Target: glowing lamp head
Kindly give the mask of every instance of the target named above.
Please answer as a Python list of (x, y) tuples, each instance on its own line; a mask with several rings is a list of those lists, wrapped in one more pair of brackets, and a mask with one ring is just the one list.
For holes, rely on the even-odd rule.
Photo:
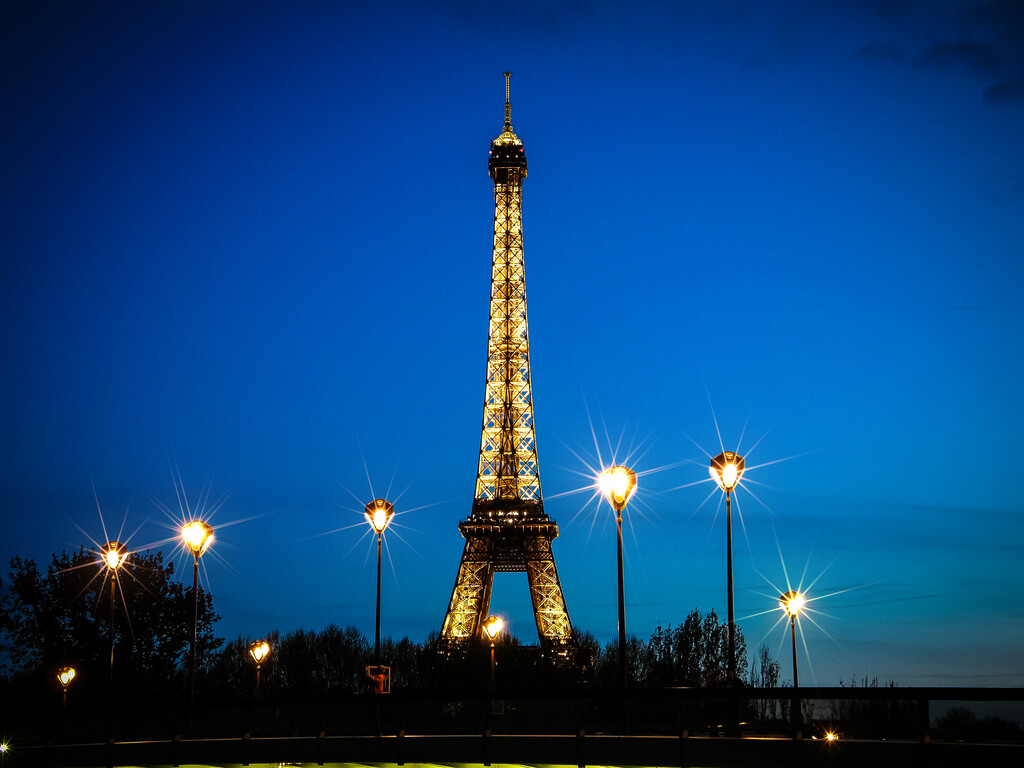
[(214, 532), (211, 526), (204, 521), (200, 520), (192, 520), (182, 527), (181, 533), (183, 541), (190, 551), (197, 557), (202, 556), (212, 543), (214, 538)]
[(117, 571), (124, 563), (128, 556), (128, 551), (122, 544), (116, 541), (110, 541), (101, 553), (103, 564), (112, 572)]
[(827, 742), (832, 743), (838, 740), (838, 734), (833, 731), (827, 731), (824, 737)]
[(8, 751), (9, 747), (7, 743), (3, 742), (4, 743), (0, 743), (0, 754), (4, 754)]
[(624, 466), (616, 465), (603, 471), (599, 478), (599, 486), (602, 494), (606, 497), (613, 508), (617, 513), (622, 512), (637, 487), (637, 476), (634, 470)]
[(365, 505), (364, 515), (373, 530), (378, 534), (382, 534), (389, 524), (394, 514), (394, 508), (391, 503), (383, 499), (377, 499)]
[(744, 458), (735, 453), (726, 451), (711, 459), (709, 473), (722, 490), (728, 493), (734, 489), (741, 479), (745, 465)]
[(790, 590), (781, 596), (780, 601), (780, 608), (791, 617), (795, 618), (805, 606), (806, 600), (804, 595), (794, 590)]
[(270, 650), (269, 644), (264, 640), (256, 641), (249, 646), (249, 653), (258, 666), (269, 656)]
[(502, 630), (504, 627), (504, 622), (501, 617), (492, 615), (484, 622), (483, 629), (492, 642)]
[(66, 689), (68, 685), (72, 682), (76, 675), (76, 670), (72, 667), (62, 667), (57, 674), (57, 678), (62, 687)]

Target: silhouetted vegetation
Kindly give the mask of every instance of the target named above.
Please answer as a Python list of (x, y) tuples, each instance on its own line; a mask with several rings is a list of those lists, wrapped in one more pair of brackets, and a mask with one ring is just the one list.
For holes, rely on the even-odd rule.
[[(74, 686), (77, 697), (86, 700), (105, 696), (109, 686), (111, 646), (110, 622), (111, 610), (110, 577), (95, 554), (82, 549), (75, 553), (55, 555), (44, 574), (32, 559), (11, 558), (9, 580), (0, 591), (0, 633), (2, 668), (7, 684), (31, 700), (59, 688), (55, 676), (58, 669), (68, 664), (77, 670)], [(116, 684), (127, 689), (142, 689), (173, 696), (184, 691), (189, 667), (194, 605), (192, 588), (174, 579), (174, 563), (164, 561), (163, 553), (134, 553), (120, 570), (114, 594), (114, 663)], [(223, 641), (214, 637), (213, 624), (220, 618), (214, 613), (211, 595), (199, 587), (197, 665), (202, 672), (211, 666)]]

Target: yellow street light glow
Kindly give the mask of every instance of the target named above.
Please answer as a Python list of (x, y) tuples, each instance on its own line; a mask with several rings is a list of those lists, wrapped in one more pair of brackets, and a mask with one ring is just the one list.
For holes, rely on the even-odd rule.
[(637, 487), (637, 477), (636, 472), (625, 466), (617, 465), (603, 471), (599, 478), (599, 485), (601, 493), (606, 497), (613, 508), (617, 513), (623, 510)]
[(68, 685), (72, 682), (76, 675), (76, 670), (72, 667), (62, 667), (57, 674), (57, 678), (61, 685), (66, 689)]
[(825, 740), (830, 743), (834, 742), (838, 740), (838, 734), (833, 731), (827, 731), (825, 734)]
[(3, 754), (7, 752), (9, 748), (8, 744), (5, 742), (1, 743), (0, 744), (0, 754)]
[(745, 463), (744, 458), (733, 452), (725, 451), (712, 459), (709, 469), (709, 473), (722, 490), (729, 493), (738, 485), (744, 471)]
[(211, 526), (204, 521), (200, 520), (192, 520), (182, 527), (181, 534), (186, 545), (193, 554), (198, 557), (205, 553), (205, 552), (213, 542), (214, 536), (214, 532)]
[(249, 649), (249, 653), (258, 666), (269, 656), (270, 650), (270, 645), (264, 640), (253, 642)]
[(491, 615), (484, 623), (483, 628), (489, 638), (493, 641), (497, 635), (501, 632), (504, 627), (504, 622), (501, 617)]
[(107, 545), (102, 554), (103, 562), (108, 569), (112, 571), (118, 570), (124, 563), (128, 556), (128, 552), (123, 545), (116, 541), (110, 541)]
[(375, 532), (379, 535), (383, 533), (388, 526), (394, 514), (394, 506), (389, 502), (383, 499), (376, 499), (366, 505), (364, 515), (367, 521)]
[(806, 599), (804, 595), (794, 590), (790, 590), (781, 596), (780, 601), (780, 608), (784, 611), (791, 617), (796, 617), (804, 607), (806, 603)]

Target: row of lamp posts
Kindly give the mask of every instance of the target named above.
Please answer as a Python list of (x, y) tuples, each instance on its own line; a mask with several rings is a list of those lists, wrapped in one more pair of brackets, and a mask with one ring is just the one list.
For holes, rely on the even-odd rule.
[[(629, 467), (617, 465), (601, 472), (598, 486), (616, 513), (617, 553), (619, 680), (621, 688), (626, 686), (626, 634), (622, 534), (622, 513), (637, 487), (637, 473)], [(732, 553), (731, 496), (742, 476), (745, 466), (744, 458), (733, 452), (725, 451), (712, 459), (709, 470), (711, 476), (726, 495), (728, 633), (727, 644), (727, 674), (730, 685), (735, 679), (736, 668), (735, 647), (735, 626)], [(213, 528), (203, 520), (192, 520), (181, 529), (182, 538), (194, 558), (193, 579), (194, 610), (190, 654), (190, 700), (194, 700), (198, 635), (198, 582), (199, 560), (214, 541)], [(364, 516), (377, 538), (376, 605), (374, 651), (374, 664), (380, 665), (381, 569), (383, 535), (394, 515), (394, 505), (383, 499), (376, 499), (365, 505)], [(110, 694), (113, 699), (113, 674), (115, 639), (115, 595), (119, 569), (125, 564), (129, 554), (127, 548), (117, 541), (110, 541), (101, 554), (103, 563), (110, 573)], [(805, 603), (805, 597), (793, 589), (780, 597), (780, 606), (790, 618), (792, 633), (794, 686), (798, 687), (795, 620)], [(483, 630), (490, 639), (491, 687), (495, 682), (495, 640), (505, 624), (500, 617), (491, 616), (483, 623)], [(262, 664), (270, 652), (270, 646), (264, 639), (250, 645), (249, 652), (256, 665), (258, 690)], [(58, 680), (62, 685), (65, 704), (67, 688), (77, 672), (71, 667), (64, 667), (58, 673)]]
[[(617, 465), (603, 471), (599, 478), (599, 488), (616, 513), (617, 543), (619, 679), (621, 688), (626, 686), (626, 641), (622, 538), (622, 513), (637, 487), (637, 476), (635, 471), (625, 466)], [(725, 451), (710, 460), (709, 474), (726, 496), (727, 562), (727, 600), (728, 622), (727, 647), (727, 677), (730, 685), (734, 683), (736, 674), (735, 626), (732, 551), (731, 497), (743, 474), (745, 467), (744, 457), (730, 451)], [(780, 597), (780, 607), (789, 615), (792, 632), (794, 687), (798, 687), (797, 661), (795, 627), (797, 617), (805, 604), (805, 597), (795, 590), (791, 590)]]

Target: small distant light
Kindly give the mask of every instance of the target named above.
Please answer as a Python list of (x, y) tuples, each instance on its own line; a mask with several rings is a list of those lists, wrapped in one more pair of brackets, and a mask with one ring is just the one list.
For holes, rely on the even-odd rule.
[(828, 731), (825, 735), (826, 742), (834, 742), (838, 740), (838, 734), (832, 731)]
[(7, 743), (0, 743), (0, 754), (6, 753), (7, 752), (9, 747)]

